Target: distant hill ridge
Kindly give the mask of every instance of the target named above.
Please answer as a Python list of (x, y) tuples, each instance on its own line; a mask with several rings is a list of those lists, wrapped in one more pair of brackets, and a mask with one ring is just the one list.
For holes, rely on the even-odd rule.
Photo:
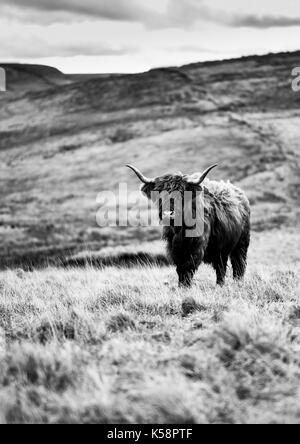
[(0, 67), (4, 68), (6, 72), (7, 84), (8, 91), (31, 90), (37, 90), (44, 89), (65, 83), (67, 80), (66, 76), (56, 68), (50, 66), (25, 64), (11, 63), (7, 64), (0, 64)]
[(63, 76), (64, 74), (56, 68), (46, 65), (31, 64), (11, 63), (0, 63), (0, 66), (8, 70), (15, 70), (20, 72), (24, 71), (29, 73), (47, 75), (53, 76), (54, 75), (58, 75)]
[(254, 62), (258, 64), (274, 62), (281, 63), (285, 59), (298, 59), (298, 65), (300, 65), (300, 50), (292, 52), (271, 53), (263, 55), (252, 55), (235, 58), (211, 61), (198, 62), (175, 67), (162, 67), (154, 68), (144, 73), (130, 74), (114, 73), (100, 74), (65, 74), (56, 68), (51, 66), (32, 64), (10, 63), (0, 63), (0, 67), (3, 67), (7, 71), (8, 90), (14, 90), (18, 89), (18, 84), (22, 84), (23, 87), (32, 87), (32, 89), (37, 90), (57, 85), (96, 78), (106, 78), (136, 76), (143, 74), (150, 74), (158, 71), (169, 72), (175, 69), (184, 71), (196, 68), (220, 66), (228, 64), (234, 64)]

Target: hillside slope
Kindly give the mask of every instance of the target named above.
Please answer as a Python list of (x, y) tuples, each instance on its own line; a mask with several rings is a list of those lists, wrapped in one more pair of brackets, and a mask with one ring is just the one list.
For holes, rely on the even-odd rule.
[(245, 58), (237, 60), (196, 64), (179, 68), (159, 69), (136, 75), (106, 76), (65, 76), (52, 68), (38, 67), (6, 66), (9, 92), (0, 95), (0, 241), (2, 266), (14, 262), (19, 256), (21, 262), (43, 257), (47, 259), (86, 249), (95, 250), (105, 247), (159, 239), (159, 230), (155, 228), (141, 229), (100, 229), (96, 226), (97, 194), (104, 190), (117, 190), (119, 182), (127, 182), (131, 191), (138, 188), (137, 180), (123, 167), (127, 163), (134, 163), (149, 175), (158, 175), (168, 171), (194, 172), (218, 161), (220, 165), (212, 177), (219, 179), (229, 179), (245, 189), (251, 199), (254, 231), (295, 227), (299, 214), (299, 178), (300, 94), (292, 91), (290, 83), (291, 69), (300, 63), (300, 52)]

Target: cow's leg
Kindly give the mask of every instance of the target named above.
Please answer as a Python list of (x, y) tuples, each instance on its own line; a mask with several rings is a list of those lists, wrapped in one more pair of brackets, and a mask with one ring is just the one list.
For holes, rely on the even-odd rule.
[(184, 266), (178, 266), (177, 268), (177, 272), (179, 279), (179, 286), (182, 287), (189, 287), (192, 285), (192, 281), (196, 270), (194, 269), (196, 268), (191, 265), (193, 264), (188, 264)]
[(234, 250), (231, 254), (231, 260), (233, 271), (233, 275), (234, 279), (238, 280), (243, 278), (245, 274), (247, 265), (247, 258), (248, 250), (250, 242), (250, 230), (246, 230), (242, 235), (237, 245)]
[(173, 261), (177, 268), (177, 272), (179, 280), (179, 286), (184, 287), (190, 287), (192, 284), (193, 278), (197, 270), (203, 261), (205, 248), (202, 239), (184, 237), (186, 236), (182, 231), (174, 237), (172, 245), (171, 254)]
[(179, 286), (184, 287), (189, 287), (192, 285), (192, 281), (195, 274), (202, 262), (203, 261), (204, 253), (203, 249), (202, 249), (195, 254), (194, 254), (189, 257), (189, 258), (184, 264), (181, 262), (178, 264), (177, 262), (177, 272), (179, 279)]
[(223, 286), (225, 283), (226, 274), (228, 261), (229, 257), (228, 255), (224, 253), (220, 253), (219, 255), (215, 257), (213, 264), (217, 277), (217, 285)]

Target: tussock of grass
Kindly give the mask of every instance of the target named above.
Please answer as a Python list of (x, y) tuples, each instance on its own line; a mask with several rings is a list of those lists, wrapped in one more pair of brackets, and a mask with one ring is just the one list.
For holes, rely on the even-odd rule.
[(288, 321), (293, 325), (296, 327), (300, 327), (300, 306), (296, 306), (292, 307), (288, 316)]
[(124, 313), (119, 313), (119, 314), (112, 316), (107, 325), (108, 331), (115, 333), (118, 332), (122, 332), (128, 329), (134, 329), (136, 328), (134, 320), (128, 315)]
[(206, 309), (207, 308), (203, 305), (198, 304), (195, 299), (191, 297), (186, 297), (182, 303), (182, 315), (185, 317), (190, 315), (197, 311), (205, 311)]
[(224, 366), (234, 377), (235, 391), (239, 400), (247, 400), (254, 403), (269, 401), (269, 406), (273, 409), (277, 403), (293, 404), (293, 399), (298, 390), (300, 371), (300, 338), (295, 336), (289, 325), (279, 321), (275, 318), (271, 319), (254, 311), (243, 315), (238, 319), (232, 314), (219, 326), (211, 337), (212, 341), (211, 345), (216, 352), (217, 357)]
[(215, 287), (213, 271), (205, 267), (201, 268), (191, 289), (177, 289), (174, 269), (153, 267), (125, 269), (104, 269), (62, 270), (52, 269), (29, 273), (7, 271), (0, 275), (0, 421), (6, 423), (32, 422), (37, 423), (126, 423), (130, 422), (149, 423), (300, 423), (299, 399), (300, 365), (299, 285), (296, 266), (250, 270), (244, 283), (235, 283), (230, 278), (223, 288)]

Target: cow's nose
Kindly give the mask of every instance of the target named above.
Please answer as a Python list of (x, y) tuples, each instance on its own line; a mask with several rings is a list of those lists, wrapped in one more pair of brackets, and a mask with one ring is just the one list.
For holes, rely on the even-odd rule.
[(173, 219), (175, 218), (175, 214), (174, 211), (165, 211), (163, 214), (163, 216), (166, 220), (167, 218), (169, 219)]

